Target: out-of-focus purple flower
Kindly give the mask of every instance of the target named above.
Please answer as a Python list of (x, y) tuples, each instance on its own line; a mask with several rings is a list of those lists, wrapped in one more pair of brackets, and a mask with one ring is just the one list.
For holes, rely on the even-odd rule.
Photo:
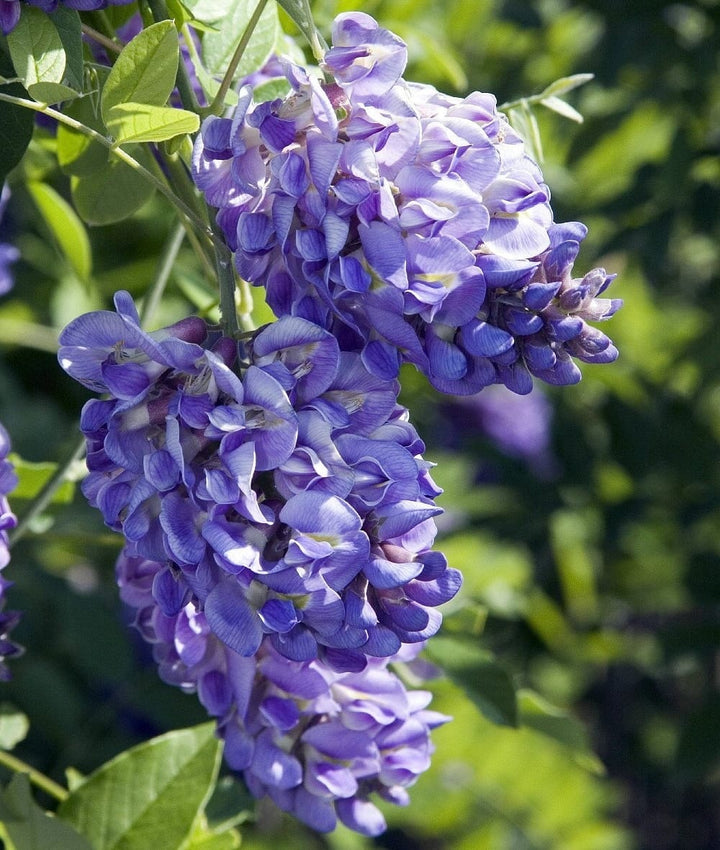
[[(4, 570), (10, 560), (9, 543), (9, 533), (17, 524), (16, 518), (10, 509), (7, 496), (15, 487), (18, 481), (13, 465), (7, 458), (10, 450), (10, 439), (4, 427), (0, 424), (0, 571)], [(6, 660), (20, 655), (23, 651), (22, 647), (10, 639), (10, 633), (20, 619), (20, 612), (5, 611), (5, 593), (12, 584), (0, 573), (0, 681), (7, 681), (10, 677), (10, 672), (6, 664)]]
[(143, 331), (128, 293), (117, 293), (116, 312), (99, 311), (78, 317), (60, 334), (59, 360), (65, 371), (88, 387), (112, 398), (88, 401), (81, 416), (90, 473), (82, 490), (112, 529), (122, 532), (135, 555), (167, 564), (152, 588), (161, 610), (171, 616), (191, 601), (201, 610), (212, 633), (240, 656), (254, 656), (265, 635), (284, 658), (305, 662), (319, 657), (336, 670), (362, 671), (370, 658), (394, 655), (404, 643), (420, 643), (439, 629), (441, 617), (436, 607), (456, 594), (461, 578), (433, 548), (437, 489), (422, 457), (423, 445), (397, 400), (398, 384), (369, 375), (356, 352), (340, 352), (337, 340), (327, 331), (300, 317), (286, 317), (258, 332), (241, 347), (192, 318), (153, 334)]
[(388, 665), (395, 661), (412, 659), (420, 645), (391, 657), (370, 659), (362, 671), (334, 671), (319, 659), (289, 661), (266, 634), (253, 656), (242, 656), (229, 647), (213, 631), (211, 623), (195, 601), (189, 601), (170, 614), (158, 604), (156, 587), (168, 573), (165, 564), (135, 556), (127, 548), (118, 559), (116, 572), (122, 598), (135, 612), (134, 624), (151, 647), (162, 678), (188, 691), (196, 691), (202, 704), (217, 723), (227, 763), (242, 776), (255, 797), (269, 796), (278, 806), (320, 832), (332, 831), (339, 821), (364, 835), (376, 835), (385, 830), (385, 820), (373, 801), (375, 797), (404, 806), (409, 800), (407, 790), (429, 766), (433, 749), (429, 732), (450, 718), (428, 709), (430, 692), (419, 690), (409, 691)]
[(521, 458), (538, 474), (544, 476), (551, 473), (555, 465), (551, 447), (552, 406), (546, 395), (538, 389), (528, 395), (517, 395), (501, 385), (486, 388), (483, 392), (471, 397), (456, 397), (449, 408), (451, 417), (466, 434), (469, 425), (474, 431), (479, 427), (501, 452), (509, 456)]
[[(48, 13), (52, 13), (60, 5), (80, 11), (94, 11), (114, 5), (126, 5), (133, 0), (26, 0), (26, 2)], [(0, 0), (0, 30), (7, 36), (16, 26), (21, 14), (21, 5), (20, 0)]]
[[(14, 281), (10, 268), (12, 264), (18, 260), (20, 255), (19, 251), (15, 246), (6, 243), (0, 242), (0, 295), (4, 294), (12, 288)], [(4, 236), (2, 221), (6, 207), (10, 197), (10, 191), (8, 185), (4, 184), (0, 193), (0, 239)]]
[(548, 189), (537, 165), (525, 152), (523, 141), (497, 110), (494, 96), (475, 92), (462, 100), (404, 80), (406, 45), (367, 15), (355, 12), (338, 15), (333, 27), (333, 47), (325, 54), (324, 69), (335, 81), (327, 84), (289, 63), (285, 72), (293, 90), (286, 99), (254, 104), (250, 88), (244, 90), (233, 118), (207, 118), (195, 145), (193, 179), (214, 207), (241, 277), (266, 287), (268, 302), (277, 315), (302, 316), (333, 332), (344, 350), (360, 351), (365, 368), (384, 379), (394, 379), (402, 362), (414, 363), (441, 392), (467, 395), (498, 382), (521, 394), (530, 390), (533, 376), (552, 383), (574, 383), (581, 376), (573, 359), (607, 363), (618, 354), (609, 339), (586, 323), (611, 317), (621, 302), (597, 298), (613, 279), (597, 268), (580, 280), (571, 279), (572, 265), (585, 232), (582, 224), (553, 225)]

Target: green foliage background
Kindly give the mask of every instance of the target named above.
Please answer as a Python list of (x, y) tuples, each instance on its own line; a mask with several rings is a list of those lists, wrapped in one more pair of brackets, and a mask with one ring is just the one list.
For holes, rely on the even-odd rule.
[[(718, 273), (720, 262), (720, 5), (717, 0), (689, 3), (540, 0), (389, 0), (361, 6), (407, 40), (412, 63), (406, 75), (451, 92), (493, 91), (501, 103), (540, 91), (560, 76), (591, 71), (595, 79), (568, 97), (586, 120), (578, 126), (546, 110), (537, 113), (557, 221), (580, 219), (591, 227), (576, 267), (582, 272), (601, 264), (620, 275), (613, 289), (626, 305), (607, 328), (622, 353), (616, 365), (584, 369), (584, 383), (549, 394), (554, 409), (551, 472), (544, 474), (500, 453), (463, 412), (436, 396), (411, 372), (405, 373), (405, 397), (437, 467), (448, 517), (441, 545), (467, 578), (461, 598), (447, 606), (447, 634), (487, 653), (464, 665), (458, 645), (438, 643), (437, 655), (464, 688), (447, 680), (436, 683), (436, 706), (456, 719), (433, 735), (437, 748), (433, 767), (414, 788), (411, 808), (387, 812), (391, 829), (373, 843), (343, 830), (329, 837), (317, 837), (262, 806), (241, 830), (245, 848), (452, 850), (548, 848), (555, 850), (695, 849), (720, 847), (720, 498), (720, 363)], [(111, 574), (119, 543), (77, 497), (54, 505), (13, 553), (11, 605), (27, 612), (16, 636), (28, 649), (1, 697), (29, 715), (32, 731), (17, 753), (61, 781), (67, 764), (85, 773), (139, 740), (205, 719), (195, 700), (159, 682), (146, 651), (124, 622)], [(157, 198), (130, 221), (92, 228), (92, 270), (84, 253), (68, 253), (37, 215), (38, 195), (27, 182), (42, 177), (67, 196), (67, 183), (49, 155), (49, 135), (13, 178), (12, 231), (22, 255), (15, 289), (0, 302), (0, 418), (12, 433), (15, 450), (28, 461), (58, 460), (74, 449), (73, 426), (86, 395), (56, 367), (51, 332), (79, 313), (105, 304), (118, 287), (141, 294), (153, 275), (173, 218)], [(154, 327), (212, 302), (191, 253), (183, 251)], [(313, 7), (323, 31), (336, 13), (359, 5), (320, 0)], [(491, 721), (513, 719), (507, 695), (510, 679), (520, 690), (520, 730)], [(495, 700), (478, 706), (467, 696), (479, 683)], [(26, 507), (31, 485), (12, 501), (18, 515)], [(39, 468), (26, 481), (43, 479)]]

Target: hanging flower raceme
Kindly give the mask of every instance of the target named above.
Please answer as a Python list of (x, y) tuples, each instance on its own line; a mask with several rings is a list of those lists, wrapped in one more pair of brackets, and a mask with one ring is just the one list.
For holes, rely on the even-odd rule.
[(195, 146), (193, 175), (217, 215), (242, 277), (267, 289), (268, 302), (277, 315), (301, 315), (333, 331), (344, 349), (361, 351), (365, 367), (382, 378), (395, 378), (401, 361), (415, 364), (441, 391), (469, 395), (492, 383), (503, 383), (519, 393), (531, 389), (531, 375), (553, 383), (573, 383), (581, 377), (571, 358), (605, 363), (618, 354), (608, 339), (584, 323), (610, 317), (621, 302), (595, 299), (611, 280), (599, 269), (577, 282), (568, 277), (584, 228), (580, 225), (553, 226), (548, 187), (520, 137), (498, 111), (494, 96), (477, 92), (463, 99), (443, 95), (430, 86), (408, 83), (402, 77), (407, 57), (404, 42), (363, 13), (346, 13), (335, 19), (332, 48), (326, 53), (323, 69), (333, 82), (324, 83), (292, 64), (285, 71), (294, 91), (283, 100), (253, 104), (250, 88), (243, 90), (234, 118), (207, 118)]
[(374, 795), (401, 806), (409, 801), (406, 789), (429, 767), (432, 750), (429, 731), (450, 718), (427, 709), (431, 696), (428, 691), (409, 691), (387, 665), (392, 661), (411, 660), (418, 646), (391, 658), (372, 658), (361, 672), (338, 672), (320, 660), (290, 661), (280, 653), (266, 634), (253, 656), (240, 656), (217, 637), (207, 616), (193, 600), (171, 615), (158, 605), (156, 588), (165, 575), (165, 564), (132, 555), (129, 547), (120, 555), (116, 569), (122, 599), (135, 611), (134, 623), (153, 650), (163, 680), (196, 693), (209, 714), (217, 719), (218, 734), (225, 742), (225, 759), (231, 768), (241, 773), (255, 797), (268, 796), (280, 807), (318, 831), (332, 831), (338, 820), (362, 834), (375, 835), (385, 830), (385, 820), (371, 799)]
[(8, 459), (10, 448), (10, 439), (4, 427), (0, 424), (0, 681), (7, 681), (10, 677), (10, 672), (6, 664), (6, 660), (20, 655), (23, 651), (22, 647), (10, 639), (10, 633), (20, 620), (20, 613), (15, 611), (5, 611), (5, 593), (12, 583), (4, 578), (2, 572), (10, 561), (9, 542), (9, 532), (17, 525), (17, 521), (9, 506), (7, 495), (16, 487), (18, 480), (13, 465)]
[(391, 657), (406, 643), (419, 643), (436, 632), (442, 619), (436, 607), (457, 593), (461, 577), (433, 547), (438, 490), (421, 455), (424, 447), (397, 400), (398, 385), (368, 374), (357, 353), (341, 352), (333, 335), (301, 318), (286, 317), (256, 334), (239, 352), (235, 341), (209, 331), (202, 319), (189, 319), (151, 335), (141, 330), (130, 296), (118, 293), (116, 313), (101, 311), (78, 317), (61, 333), (59, 359), (64, 369), (84, 385), (112, 397), (87, 402), (80, 423), (87, 440), (89, 475), (83, 483), (84, 493), (110, 526), (123, 534), (135, 555), (165, 564), (152, 589), (163, 613), (172, 617), (191, 601), (202, 611), (210, 629), (227, 647), (244, 657), (254, 656), (265, 636), (279, 654), (298, 663), (320, 658), (335, 670), (360, 672), (372, 657)]

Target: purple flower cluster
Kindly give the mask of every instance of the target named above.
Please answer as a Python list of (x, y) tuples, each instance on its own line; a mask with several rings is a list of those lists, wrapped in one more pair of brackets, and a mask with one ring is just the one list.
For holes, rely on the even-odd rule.
[(251, 792), (258, 798), (267, 795), (281, 808), (320, 832), (331, 831), (339, 820), (352, 829), (371, 836), (385, 831), (385, 819), (369, 797), (374, 794), (400, 806), (408, 801), (406, 788), (428, 767), (432, 748), (429, 731), (450, 719), (427, 708), (431, 695), (426, 691), (408, 691), (387, 663), (412, 657), (407, 648), (396, 658), (370, 658), (363, 670), (340, 672), (316, 660), (288, 661), (266, 636), (253, 656), (241, 656), (220, 639), (196, 600), (187, 602), (177, 613), (166, 614), (158, 604), (156, 588), (166, 570), (163, 564), (122, 552), (116, 570), (122, 599), (135, 610), (135, 625), (152, 648), (163, 680), (196, 693), (210, 715), (217, 718), (218, 732), (225, 742), (225, 760), (234, 770), (241, 772)]
[(242, 278), (266, 288), (268, 302), (277, 316), (301, 316), (333, 332), (343, 349), (359, 351), (366, 369), (381, 378), (394, 379), (402, 362), (414, 363), (440, 391), (468, 395), (499, 382), (519, 393), (529, 392), (533, 376), (555, 384), (575, 383), (581, 375), (572, 358), (607, 363), (618, 354), (607, 337), (585, 323), (611, 317), (621, 302), (597, 298), (613, 279), (597, 268), (578, 280), (571, 278), (572, 264), (586, 229), (580, 224), (553, 225), (548, 188), (519, 136), (497, 110), (494, 96), (475, 92), (462, 100), (402, 79), (407, 57), (405, 43), (363, 13), (345, 13), (334, 20), (332, 48), (324, 56), (324, 71), (334, 81), (326, 84), (290, 63), (285, 72), (293, 90), (284, 100), (254, 104), (250, 87), (243, 90), (233, 118), (208, 117), (195, 144), (193, 178), (210, 204), (218, 208), (218, 219)]
[(397, 401), (398, 386), (368, 374), (356, 353), (340, 352), (333, 335), (303, 319), (287, 317), (258, 332), (238, 361), (237, 344), (229, 338), (209, 335), (202, 319), (189, 319), (153, 335), (143, 332), (128, 294), (116, 295), (117, 313), (101, 311), (78, 317), (61, 333), (59, 356), (63, 369), (86, 386), (114, 397), (86, 403), (80, 422), (87, 439), (89, 475), (82, 484), (86, 497), (101, 510), (107, 525), (123, 533), (138, 555), (169, 564), (155, 587), (159, 604), (173, 614), (194, 597), (218, 636), (240, 655), (253, 655), (267, 633), (278, 651), (290, 660), (306, 661), (319, 656), (338, 669), (362, 669), (368, 656), (390, 656), (405, 642), (420, 642), (437, 631), (441, 618), (435, 607), (455, 595), (461, 578), (432, 547), (437, 489), (421, 456), (424, 446)]
[(9, 542), (9, 532), (16, 526), (17, 521), (8, 504), (7, 495), (16, 487), (18, 480), (13, 465), (7, 458), (10, 450), (10, 439), (4, 427), (0, 424), (0, 681), (7, 681), (11, 675), (5, 661), (22, 653), (23, 649), (10, 639), (10, 633), (17, 624), (20, 618), (19, 612), (4, 610), (5, 602), (5, 592), (13, 584), (2, 576), (2, 572), (10, 561)]
[[(112, 5), (126, 5), (134, 0), (25, 0), (28, 4), (40, 8), (43, 12), (51, 13), (55, 11), (59, 4), (80, 11), (93, 11), (105, 8)], [(7, 36), (16, 26), (21, 14), (21, 5), (20, 0), (0, 0), (0, 31)]]
[[(402, 797), (394, 788), (410, 780), (411, 767), (393, 769), (393, 754), (407, 735), (418, 733), (418, 764), (427, 760), (429, 717), (386, 668), (389, 659), (435, 634), (442, 620), (436, 607), (456, 595), (462, 578), (433, 547), (438, 490), (422, 457), (424, 446), (397, 400), (399, 386), (368, 373), (357, 352), (342, 352), (331, 333), (300, 317), (284, 317), (239, 344), (192, 318), (158, 332), (144, 333), (129, 294), (116, 294), (116, 312), (100, 311), (78, 317), (61, 332), (59, 360), (65, 370), (84, 385), (111, 398), (90, 400), (82, 411), (81, 426), (87, 440), (89, 473), (82, 490), (110, 527), (122, 533), (127, 544), (120, 569), (120, 585), (144, 587), (141, 619), (172, 625), (173, 636), (161, 629), (156, 639), (177, 651), (188, 669), (211, 655), (208, 666), (191, 673), (205, 705), (219, 718), (231, 765), (245, 771), (251, 788), (328, 830), (336, 817), (374, 831), (378, 816), (363, 815), (369, 790)], [(354, 711), (335, 693), (344, 681), (370, 690), (377, 676), (384, 682), (377, 698), (391, 713), (361, 734), (352, 725)], [(320, 676), (334, 695), (307, 705), (300, 679)], [(333, 746), (351, 754), (357, 744), (359, 760), (332, 774)], [(266, 668), (296, 670), (298, 681), (286, 694)], [(300, 753), (283, 773), (286, 734)], [(321, 798), (310, 813), (297, 787), (302, 779), (305, 790)], [(176, 661), (160, 660), (164, 676), (173, 680)], [(235, 671), (246, 671), (243, 681), (232, 679)]]

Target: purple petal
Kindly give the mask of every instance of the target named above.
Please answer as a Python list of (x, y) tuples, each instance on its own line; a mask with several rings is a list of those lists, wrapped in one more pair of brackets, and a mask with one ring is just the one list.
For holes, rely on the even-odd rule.
[(303, 771), (300, 763), (295, 757), (288, 754), (272, 743), (270, 733), (266, 731), (260, 734), (257, 739), (251, 769), (254, 774), (269, 786), (281, 789), (289, 789), (301, 784)]
[(383, 281), (392, 285), (400, 290), (406, 289), (408, 285), (406, 265), (406, 248), (404, 240), (400, 231), (382, 222), (374, 221), (367, 225), (360, 225), (359, 234), (363, 247), (365, 257), (372, 271)]
[(263, 634), (259, 617), (246, 598), (243, 590), (236, 581), (227, 580), (220, 583), (210, 592), (205, 603), (205, 616), (212, 631), (224, 644), (242, 656), (251, 656), (258, 650)]
[(372, 837), (382, 834), (388, 826), (382, 814), (376, 806), (368, 801), (355, 798), (337, 800), (336, 805), (337, 814), (344, 825), (364, 835)]

